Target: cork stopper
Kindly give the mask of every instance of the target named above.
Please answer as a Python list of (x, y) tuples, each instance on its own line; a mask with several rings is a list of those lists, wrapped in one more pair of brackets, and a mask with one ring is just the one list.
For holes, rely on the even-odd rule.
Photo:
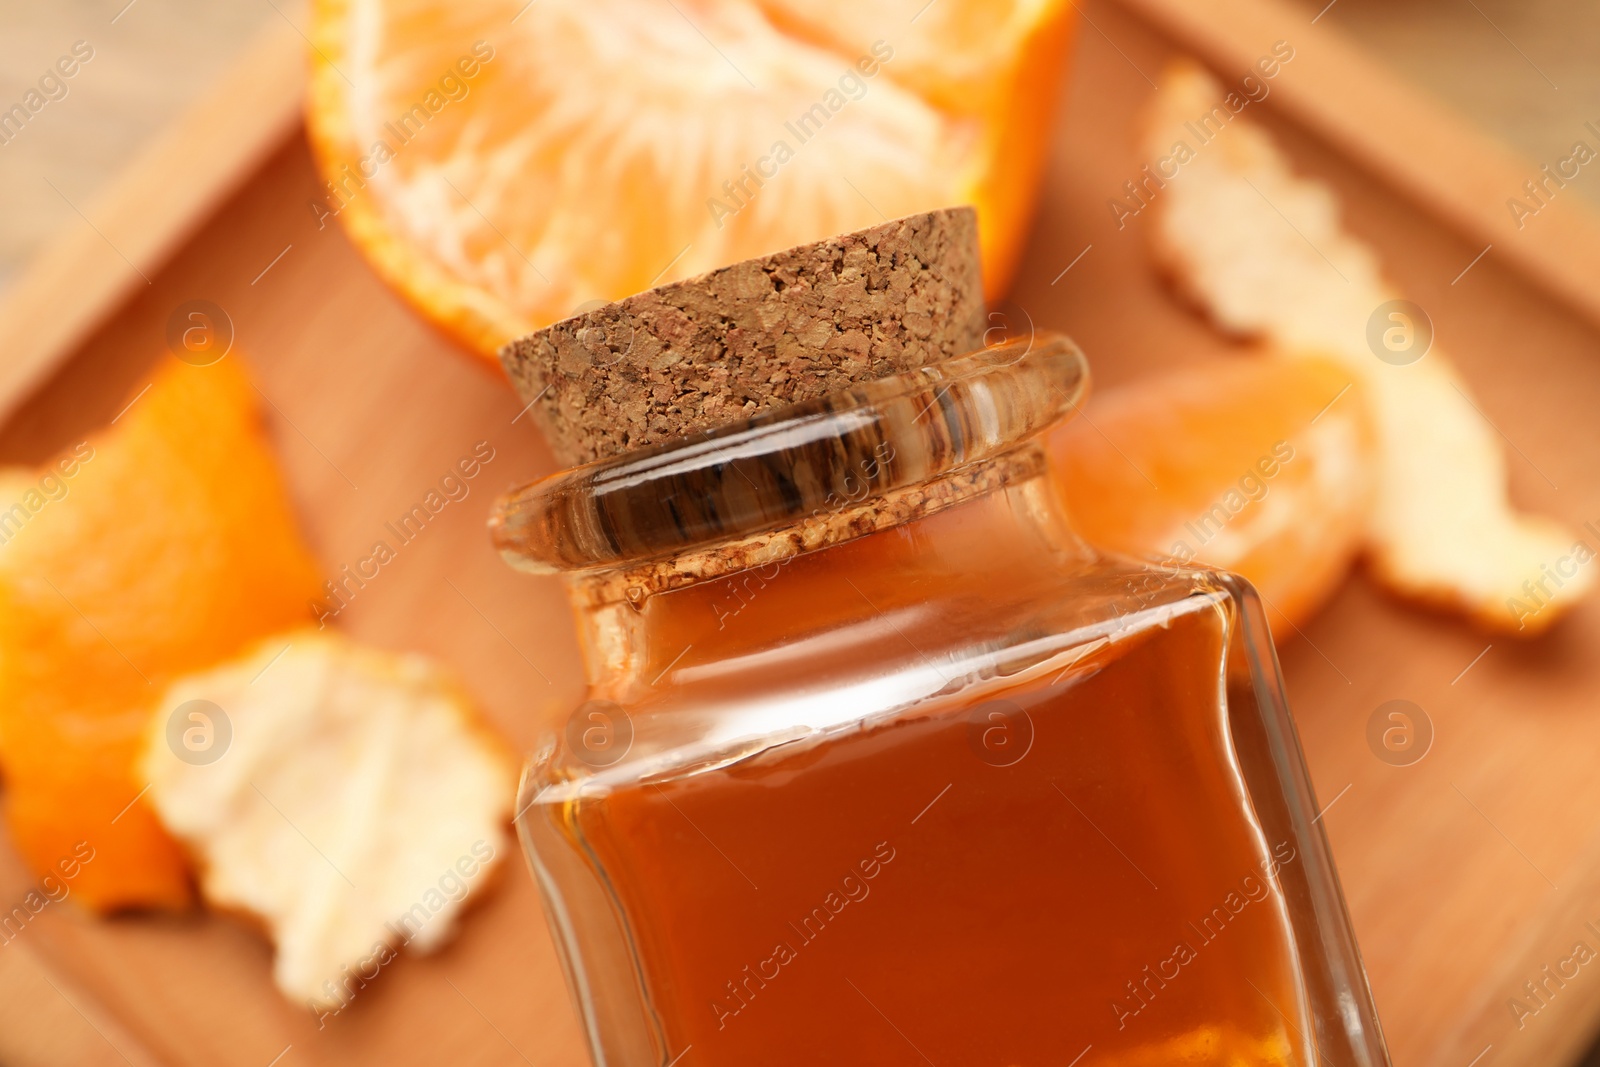
[(703, 431), (983, 348), (984, 319), (976, 215), (968, 206), (907, 217), (674, 282), (559, 322), (502, 348), (500, 360), (560, 462), (571, 467)]
[(511, 566), (532, 573), (628, 571), (611, 589), (650, 593), (771, 562), (776, 558), (806, 552), (905, 522), (1042, 473), (1044, 460), (1035, 439), (1080, 406), (1088, 383), (1087, 361), (1069, 338), (1040, 332), (724, 426), (540, 478), (500, 496), (489, 522), (491, 539)]

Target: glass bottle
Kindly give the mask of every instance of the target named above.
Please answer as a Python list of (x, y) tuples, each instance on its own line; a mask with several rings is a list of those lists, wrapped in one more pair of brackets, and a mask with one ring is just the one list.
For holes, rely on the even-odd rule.
[(1103, 557), (1073, 536), (1051, 487), (1038, 435), (1079, 406), (1088, 378), (1083, 356), (1065, 337), (1041, 336), (912, 371), (721, 430), (565, 471), (506, 496), (491, 523), (496, 543), (514, 567), (566, 575), (585, 653), (590, 698), (534, 754), (524, 774), (517, 820), (595, 1062), (601, 1065), (806, 1065), (1387, 1064), (1386, 1054), (1256, 596), (1231, 575)]

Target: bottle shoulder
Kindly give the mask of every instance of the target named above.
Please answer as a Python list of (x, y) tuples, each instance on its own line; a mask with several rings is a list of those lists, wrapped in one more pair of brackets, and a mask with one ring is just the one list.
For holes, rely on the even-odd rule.
[(1153, 567), (1131, 560), (1095, 558), (1072, 568), (1035, 570), (1027, 585), (940, 585), (938, 589), (874, 600), (872, 583), (859, 581), (862, 610), (818, 622), (797, 615), (783, 640), (733, 646), (728, 655), (662, 652), (660, 659), (677, 659), (654, 683), (576, 708), (544, 757), (539, 783), (584, 788), (737, 761), (759, 752), (955, 701), (982, 699), (981, 694), (1073, 671), (1093, 670), (1146, 641), (1160, 641), (1178, 617), (1207, 616), (1205, 624), (1224, 636), (1239, 614), (1242, 583), (1210, 570)]
[[(1237, 607), (1248, 587), (1240, 578), (1208, 569), (1157, 567), (1135, 560), (1096, 556), (1067, 567), (1044, 567), (978, 576), (971, 580), (874, 584), (861, 576), (845, 581), (854, 597), (853, 610), (808, 616), (803, 612), (788, 612), (778, 636), (746, 645), (730, 641), (728, 655), (705, 654), (669, 674), (668, 681), (689, 689), (714, 677), (741, 678), (740, 687), (753, 690), (794, 685), (797, 680), (874, 674), (909, 663), (949, 661), (952, 665), (1027, 648), (1055, 650), (1159, 627), (1174, 610), (1192, 610), (1199, 604)], [(661, 697), (659, 679), (646, 699)]]

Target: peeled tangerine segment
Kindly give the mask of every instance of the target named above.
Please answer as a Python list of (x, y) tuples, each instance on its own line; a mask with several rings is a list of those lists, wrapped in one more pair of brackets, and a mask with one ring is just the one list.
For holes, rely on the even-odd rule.
[[(1594, 554), (1571, 529), (1550, 518), (1518, 513), (1508, 499), (1506, 462), (1501, 443), (1447, 358), (1436, 346), (1409, 362), (1416, 314), (1390, 318), (1379, 309), (1399, 296), (1381, 275), (1375, 253), (1341, 227), (1335, 195), (1324, 183), (1295, 176), (1272, 138), (1242, 117), (1231, 117), (1202, 144), (1193, 131), (1197, 119), (1223, 107), (1227, 91), (1190, 61), (1170, 64), (1143, 120), (1145, 157), (1178, 170), (1155, 195), (1154, 247), (1179, 284), (1228, 331), (1263, 338), (1286, 351), (1317, 353), (1336, 358), (1361, 381), (1374, 413), (1379, 456), (1376, 496), (1367, 533), (1367, 551), (1377, 576), (1401, 594), (1464, 611), (1486, 626), (1528, 634), (1546, 627), (1593, 585), (1593, 568), (1576, 565)], [(1375, 316), (1382, 328), (1399, 330), (1381, 360), (1367, 336)], [(1175, 147), (1188, 145), (1187, 162), (1175, 163)]]
[(168, 690), (148, 736), (142, 763), (154, 809), (197, 859), (205, 899), (261, 918), (278, 948), (273, 977), (285, 996), (324, 1009), (347, 1005), (400, 943), (427, 952), (447, 938), (469, 890), (476, 889), (503, 853), (515, 782), (510, 763), (498, 741), (480, 726), (466, 696), (427, 659), (359, 647), (334, 633), (306, 629), (269, 637), (237, 661), (181, 679)]
[(1070, 8), (1063, 0), (994, 5), (967, 0), (941, 0), (912, 24), (915, 6), (857, 2), (826, 11), (811, 5), (745, 0), (641, 4), (633, 0), (491, 0), (467, 5), (428, 0), (317, 0), (309, 130), (328, 184), (320, 221), (334, 213), (381, 274), (429, 316), (483, 354), (600, 300), (608, 301), (739, 261), (918, 212), (972, 202), (980, 211), (986, 275), (998, 286), (1012, 272), (1036, 191)]
[(39, 876), (53, 871), (82, 846), (95, 854), (71, 882), (72, 898), (96, 910), (186, 906), (192, 899), (189, 864), (143, 800), (135, 766), (148, 718), (163, 689), (176, 677), (234, 656), (256, 639), (309, 620), (308, 601), (317, 595), (317, 567), (301, 540), (280, 474), (259, 424), (256, 395), (237, 354), (201, 368), (167, 358), (130, 390), (129, 403), (110, 428), (78, 440), (40, 468), (4, 475), (12, 500), (0, 501), (0, 765), (4, 769), (6, 813), (14, 845)]
[(1257, 588), (1279, 637), (1307, 619), (1339, 584), (1361, 545), (1370, 510), (1375, 466), (1370, 415), (1356, 378), (1342, 364), (1321, 357), (1291, 360), (1266, 356), (1211, 362), (1120, 387), (1094, 397), (1083, 416), (1066, 424), (1049, 440), (1054, 476), (1076, 531), (1098, 547), (1182, 565), (1199, 562), (1241, 574)]

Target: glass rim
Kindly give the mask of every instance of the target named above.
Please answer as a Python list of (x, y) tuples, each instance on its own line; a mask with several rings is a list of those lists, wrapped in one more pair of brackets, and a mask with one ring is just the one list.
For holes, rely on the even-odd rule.
[(497, 500), (489, 524), (492, 543), (513, 568), (538, 573), (582, 571), (656, 560), (846, 509), (997, 459), (1019, 448), (1078, 408), (1089, 386), (1088, 364), (1079, 347), (1063, 334), (1042, 332), (929, 365), (912, 369), (698, 434), (638, 449), (553, 474), (504, 493)]

